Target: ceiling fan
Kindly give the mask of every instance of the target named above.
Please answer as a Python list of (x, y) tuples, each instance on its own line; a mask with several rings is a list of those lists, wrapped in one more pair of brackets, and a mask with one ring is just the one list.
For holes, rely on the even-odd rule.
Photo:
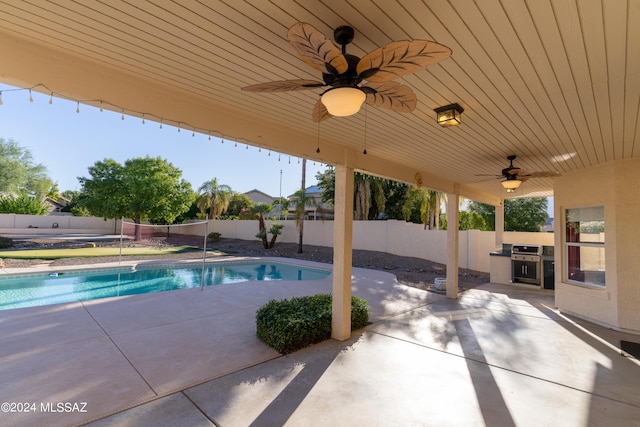
[(243, 87), (242, 90), (254, 92), (279, 92), (303, 90), (328, 87), (316, 104), (313, 113), (313, 122), (319, 122), (335, 116), (347, 116), (357, 113), (363, 103), (400, 112), (411, 112), (416, 108), (417, 97), (408, 86), (390, 81), (405, 75), (413, 73), (447, 58), (452, 54), (448, 47), (426, 40), (410, 40), (392, 42), (367, 54), (361, 58), (346, 53), (346, 46), (354, 40), (354, 28), (347, 26), (340, 26), (334, 30), (334, 39), (341, 49), (336, 46), (319, 31), (308, 23), (297, 23), (289, 29), (287, 36), (289, 42), (302, 60), (322, 74), (322, 81), (300, 79), (269, 82)]
[[(513, 165), (513, 161), (516, 159), (517, 155), (509, 155), (506, 159), (510, 161), (510, 165), (502, 170), (500, 175), (488, 175), (490, 176), (494, 176), (499, 179), (502, 179), (501, 184), (508, 192), (514, 192), (519, 187), (521, 183), (531, 178), (549, 178), (556, 177), (560, 175), (558, 172), (548, 171), (533, 171), (531, 172), (525, 171), (518, 167)], [(488, 176), (486, 175), (476, 175), (479, 176)]]

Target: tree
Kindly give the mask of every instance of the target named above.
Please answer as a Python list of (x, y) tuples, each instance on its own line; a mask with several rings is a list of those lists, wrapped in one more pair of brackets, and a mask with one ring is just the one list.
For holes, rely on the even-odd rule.
[[(504, 201), (504, 229), (508, 231), (518, 231), (539, 232), (548, 218), (547, 209), (547, 198), (519, 198), (517, 199), (508, 199)], [(487, 230), (491, 231), (495, 231), (495, 207), (470, 200), (468, 208), (470, 212), (475, 212), (482, 216), (485, 221)]]
[(547, 198), (519, 198), (505, 200), (505, 230), (510, 231), (539, 232), (548, 218), (547, 209)]
[(420, 223), (424, 224), (424, 229), (439, 229), (440, 213), (440, 205), (444, 197), (444, 194), (434, 190), (430, 190), (424, 187), (413, 187), (408, 190), (403, 208), (403, 213), (405, 221), (417, 222), (415, 216), (416, 210), (420, 215), (419, 217)]
[(486, 224), (484, 218), (479, 214), (475, 212), (461, 211), (459, 213), (459, 230), (486, 230)]
[(307, 202), (306, 187), (305, 183), (306, 179), (306, 158), (302, 158), (302, 168), (301, 189), (295, 193), (294, 202), (296, 205), (295, 213), (296, 225), (299, 231), (299, 236), (298, 253), (303, 253), (303, 230), (304, 224), (305, 206)]
[[(194, 194), (189, 183), (181, 177), (182, 171), (160, 157), (154, 158), (148, 157), (129, 159), (122, 165), (111, 159), (97, 162), (89, 168), (90, 178), (80, 176), (79, 180), (83, 187), (83, 204), (92, 214), (106, 218), (132, 218), (137, 225), (147, 219), (153, 222), (171, 224), (178, 215), (188, 210), (193, 200)], [(140, 238), (140, 229), (136, 226), (136, 239)]]
[(23, 192), (29, 195), (34, 195), (42, 198), (52, 191), (55, 185), (55, 190), (57, 193), (57, 185), (47, 175), (46, 167), (44, 165), (35, 163), (31, 153), (28, 149), (21, 147), (15, 140), (0, 138), (0, 193), (19, 193)]
[(318, 172), (316, 175), (317, 184), (321, 191), (320, 195), (322, 203), (332, 206), (336, 205), (335, 204), (335, 168), (331, 166), (327, 166), (327, 169), (323, 172)]
[[(399, 202), (404, 194), (406, 186), (397, 183), (393, 181), (361, 173), (354, 173), (354, 193), (355, 219), (359, 220), (376, 219), (382, 213), (386, 213), (388, 218), (401, 219), (401, 210), (397, 207)], [(321, 201), (329, 205), (333, 206), (335, 201), (335, 169), (329, 166), (323, 173), (317, 172), (316, 177), (318, 182), (318, 186), (321, 190)], [(394, 214), (389, 216), (388, 210)], [(386, 202), (390, 200), (392, 204)]]
[(494, 206), (481, 203), (473, 201), (469, 201), (468, 208), (469, 212), (477, 213), (484, 219), (486, 226), (486, 230), (491, 231), (495, 231), (495, 208)]
[[(272, 210), (273, 206), (267, 203), (257, 203), (251, 207), (251, 211), (254, 216), (258, 218), (259, 224), (259, 231), (256, 235), (262, 242), (264, 249), (272, 249), (277, 239), (277, 236), (281, 234), (281, 231), (284, 226), (278, 223), (273, 223), (269, 231), (267, 231), (265, 222), (264, 215)], [(268, 240), (268, 233), (272, 234), (271, 241)]]
[(290, 205), (290, 200), (286, 197), (277, 197), (272, 203), (273, 207), (278, 207), (278, 218), (284, 217), (285, 220), (287, 218), (289, 203)]
[(230, 186), (223, 184), (219, 184), (218, 180), (216, 177), (204, 183), (199, 187), (198, 191), (201, 195), (201, 202), (200, 206), (203, 217), (206, 216), (206, 209), (209, 208), (210, 216), (211, 220), (217, 218), (218, 214), (222, 214), (226, 212), (229, 206), (232, 193), (232, 190)]
[(374, 219), (378, 213), (384, 212), (386, 199), (383, 186), (383, 179), (369, 175), (360, 173), (355, 173), (354, 175), (356, 196), (355, 194), (355, 220), (366, 220), (370, 219), (370, 212), (373, 207), (373, 202), (375, 202), (376, 210), (375, 208)]
[(46, 215), (48, 211), (48, 208), (45, 202), (41, 199), (23, 193), (17, 196), (4, 196), (0, 195), (0, 213), (9, 214), (42, 215)]
[(226, 213), (228, 217), (239, 217), (242, 212), (246, 211), (252, 207), (254, 203), (246, 194), (236, 193), (238, 192), (233, 192), (230, 198)]

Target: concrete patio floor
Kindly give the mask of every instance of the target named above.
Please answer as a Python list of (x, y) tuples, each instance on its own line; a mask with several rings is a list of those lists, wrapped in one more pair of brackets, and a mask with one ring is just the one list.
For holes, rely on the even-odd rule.
[[(640, 338), (567, 317), (553, 310), (553, 294), (532, 287), (489, 284), (464, 292), (458, 300), (446, 299), (441, 295), (399, 285), (389, 273), (354, 268), (353, 294), (369, 300), (372, 324), (344, 342), (330, 340), (283, 357), (255, 337), (255, 311), (269, 300), (331, 291), (331, 279), (303, 282), (255, 282), (98, 300), (0, 312), (0, 402), (33, 403), (35, 410), (26, 413), (0, 412), (1, 426), (67, 425), (118, 426), (430, 426), (509, 425), (526, 426), (640, 426), (640, 361), (619, 351), (620, 339), (638, 342)], [(70, 403), (59, 411), (58, 403)]]

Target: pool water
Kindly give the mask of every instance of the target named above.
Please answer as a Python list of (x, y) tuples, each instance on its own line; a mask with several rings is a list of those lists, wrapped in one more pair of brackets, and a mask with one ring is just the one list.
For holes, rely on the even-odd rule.
[[(202, 264), (191, 266), (139, 266), (135, 269), (119, 269), (65, 273), (4, 278), (0, 278), (0, 310), (46, 305), (128, 295), (201, 287), (203, 274)], [(204, 270), (204, 286), (252, 281), (291, 280), (316, 280), (326, 278), (332, 271), (274, 262), (249, 262), (237, 263), (214, 263), (206, 264)]]

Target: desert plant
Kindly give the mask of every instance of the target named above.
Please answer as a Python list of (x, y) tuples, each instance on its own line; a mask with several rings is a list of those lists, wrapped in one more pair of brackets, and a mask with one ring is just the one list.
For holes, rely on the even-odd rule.
[(207, 235), (207, 239), (215, 242), (220, 240), (221, 236), (221, 233), (216, 232), (212, 232)]
[(0, 237), (0, 249), (5, 249), (10, 248), (13, 244), (13, 240), (9, 238), (1, 236)]
[[(310, 345), (330, 338), (331, 332), (332, 298), (331, 294), (319, 294), (314, 296), (296, 297), (279, 301), (272, 300), (258, 310), (256, 316), (257, 336), (274, 349), (283, 354), (287, 354)], [(351, 330), (362, 328), (368, 324), (369, 310), (367, 301), (357, 297), (352, 297), (351, 324)]]

